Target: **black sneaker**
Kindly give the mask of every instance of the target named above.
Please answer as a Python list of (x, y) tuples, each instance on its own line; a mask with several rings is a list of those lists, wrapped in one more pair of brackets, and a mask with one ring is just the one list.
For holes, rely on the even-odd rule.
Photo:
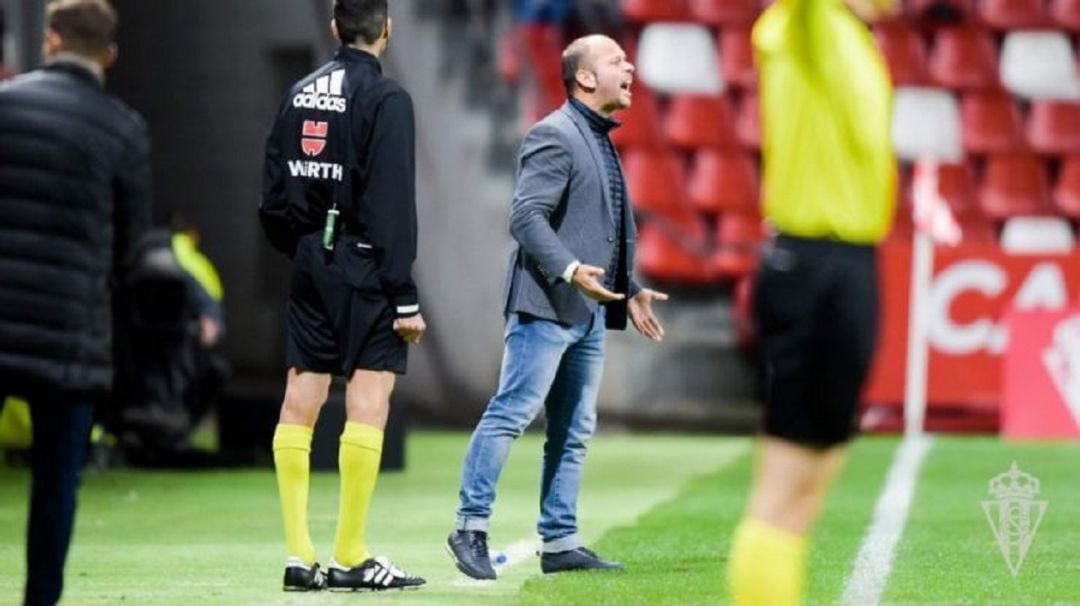
[(346, 569), (332, 561), (328, 571), (327, 586), (330, 590), (339, 591), (379, 591), (393, 589), (415, 589), (425, 584), (426, 580), (420, 577), (410, 575), (392, 565), (386, 557), (378, 557), (368, 559), (356, 567)]
[(580, 547), (575, 549), (556, 553), (541, 553), (541, 571), (546, 574), (578, 570), (623, 570), (623, 566), (617, 562), (603, 560), (594, 552), (584, 547)]
[(288, 591), (317, 591), (327, 588), (327, 579), (317, 562), (312, 566), (306, 565), (300, 558), (290, 557), (287, 562), (283, 580), (283, 590)]
[(482, 531), (457, 530), (448, 536), (446, 547), (458, 570), (471, 578), (479, 580), (493, 580), (497, 578), (490, 559), (487, 542), (487, 533)]

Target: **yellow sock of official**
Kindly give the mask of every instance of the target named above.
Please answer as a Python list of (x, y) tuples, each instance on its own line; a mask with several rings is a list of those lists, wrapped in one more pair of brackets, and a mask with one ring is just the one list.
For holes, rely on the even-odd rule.
[(340, 504), (334, 550), (334, 560), (344, 567), (354, 567), (370, 557), (366, 547), (366, 524), (368, 508), (373, 494), (379, 469), (383, 439), (383, 431), (372, 426), (347, 421), (341, 438), (339, 450)]
[(806, 573), (806, 538), (746, 516), (737, 528), (732, 545), (728, 568), (728, 581), (732, 602), (736, 606), (796, 606), (802, 603), (803, 589)]
[(309, 565), (314, 564), (316, 557), (315, 550), (309, 534), (308, 519), (308, 503), (310, 468), (310, 454), (313, 429), (302, 425), (278, 424), (273, 439), (273, 452), (283, 516), (286, 541), (287, 555), (302, 558)]

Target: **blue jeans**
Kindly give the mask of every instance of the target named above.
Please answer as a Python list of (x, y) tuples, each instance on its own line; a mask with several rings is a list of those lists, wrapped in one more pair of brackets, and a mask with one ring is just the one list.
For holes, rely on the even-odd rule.
[(604, 310), (601, 306), (589, 322), (569, 327), (540, 319), (524, 320), (514, 313), (508, 321), (498, 393), (491, 400), (472, 436), (463, 467), (457, 529), (488, 531), (497, 482), (513, 442), (535, 418), (543, 405), (547, 418), (540, 500), (540, 518), (536, 529), (543, 539), (545, 553), (574, 549), (582, 545), (577, 533), (576, 509), (587, 442), (594, 432), (596, 425), (596, 401), (602, 373), (604, 354)]

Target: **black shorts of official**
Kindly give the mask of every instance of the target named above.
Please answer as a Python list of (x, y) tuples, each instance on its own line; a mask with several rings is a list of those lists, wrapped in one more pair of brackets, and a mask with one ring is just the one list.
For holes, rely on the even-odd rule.
[(826, 448), (847, 442), (857, 431), (858, 404), (876, 342), (878, 310), (876, 255), (874, 247), (827, 240), (805, 239), (781, 235), (766, 249), (755, 284), (754, 313), (765, 359), (766, 393), (765, 434), (809, 447)]
[(298, 369), (350, 378), (356, 370), (389, 371), (404, 375), (407, 365), (407, 343), (392, 330), (395, 315), (391, 300), (382, 292), (374, 253), (355, 237), (340, 234), (332, 252), (323, 250), (320, 234), (310, 234), (301, 239), (294, 261), (286, 313), (287, 365)]

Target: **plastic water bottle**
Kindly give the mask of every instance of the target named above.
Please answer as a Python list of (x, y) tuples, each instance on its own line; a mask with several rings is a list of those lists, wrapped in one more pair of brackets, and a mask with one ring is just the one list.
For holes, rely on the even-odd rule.
[(506, 553), (501, 551), (496, 553), (492, 559), (493, 566), (497, 567), (504, 566), (508, 561), (508, 557)]

